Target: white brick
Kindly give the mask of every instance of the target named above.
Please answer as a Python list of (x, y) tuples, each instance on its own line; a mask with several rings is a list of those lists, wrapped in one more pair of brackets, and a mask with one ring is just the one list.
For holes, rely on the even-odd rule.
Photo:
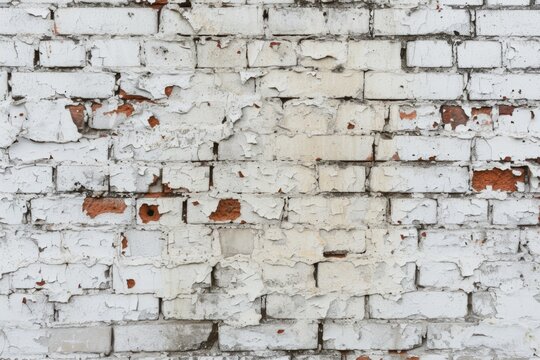
[(289, 221), (293, 223), (315, 224), (337, 226), (348, 226), (364, 224), (374, 224), (381, 223), (385, 220), (386, 212), (386, 199), (380, 198), (354, 197), (332, 197), (312, 196), (314, 197), (293, 198), (289, 200)]
[(70, 101), (62, 99), (55, 101), (30, 101), (25, 103), (26, 113), (26, 120), (23, 124), (23, 133), (25, 138), (39, 142), (53, 142), (64, 143), (76, 141), (81, 138), (81, 136), (74, 121), (69, 108), (72, 104)]
[(397, 301), (386, 299), (379, 295), (374, 295), (369, 297), (370, 318), (379, 319), (400, 319), (404, 318), (413, 319), (454, 318), (464, 318), (467, 314), (467, 295), (462, 292), (457, 292), (424, 291), (422, 292), (412, 292), (403, 294)]
[(8, 76), (7, 72), (0, 72), (0, 99), (5, 99), (8, 93)]
[(260, 312), (260, 298), (250, 302), (247, 297), (239, 296), (230, 297), (223, 293), (207, 293), (203, 294), (190, 296), (182, 296), (170, 301), (163, 301), (163, 312), (165, 319), (211, 320), (223, 320), (233, 324), (237, 323), (242, 324), (258, 324), (261, 317)]
[[(128, 258), (144, 258), (149, 259), (158, 257), (163, 254), (163, 250), (167, 247), (164, 235), (160, 231), (142, 230), (129, 230), (122, 233), (120, 245), (121, 249), (120, 252), (123, 257)], [(172, 234), (170, 238), (173, 238)]]
[(131, 222), (133, 214), (133, 203), (131, 199), (111, 198), (94, 198), (68, 197), (64, 198), (56, 197), (34, 199), (31, 201), (32, 217), (32, 221), (53, 224), (124, 224)]
[(111, 191), (118, 192), (148, 192), (152, 186), (160, 176), (160, 169), (154, 167), (140, 166), (125, 164), (119, 164), (117, 165), (112, 165), (109, 170), (110, 182)]
[(457, 49), (458, 67), (463, 68), (492, 68), (501, 66), (501, 60), (502, 48), (500, 42), (490, 41), (466, 41), (458, 45)]
[(503, 136), (498, 136), (490, 139), (477, 139), (474, 152), (476, 160), (492, 160), (517, 161), (529, 159), (535, 159), (539, 157), (538, 144), (535, 139), (519, 139)]
[(196, 5), (190, 9), (178, 12), (173, 10), (163, 13), (162, 18), (162, 31), (166, 33), (171, 33), (209, 35), (225, 35), (230, 34), (234, 35), (238, 34), (245, 35), (263, 35), (263, 8), (255, 6), (229, 7), (212, 8), (200, 5)]
[(370, 15), (368, 9), (351, 7), (345, 8), (326, 8), (328, 14), (327, 17), (327, 25), (329, 34), (348, 35), (354, 35), (367, 34), (369, 31), (369, 27)]
[(19, 198), (17, 198), (12, 195), (2, 194), (4, 195), (0, 195), (0, 224), (20, 224), (24, 222), (25, 216), (27, 209), (26, 200)]
[(64, 231), (53, 231), (38, 233), (34, 233), (32, 237), (36, 242), (41, 250), (39, 258), (40, 261), (47, 264), (72, 264), (82, 263), (91, 266), (97, 263), (99, 264), (112, 265), (115, 254), (115, 244), (118, 236), (114, 233), (94, 230)]
[(55, 305), (58, 313), (58, 322), (66, 324), (70, 323), (75, 324), (87, 322), (94, 322), (101, 321), (105, 322), (135, 320), (156, 320), (158, 316), (158, 304), (159, 300), (151, 295), (123, 295), (102, 294), (98, 295), (82, 295), (72, 297), (68, 303)]
[(540, 201), (537, 199), (510, 199), (506, 200), (493, 200), (493, 224), (512, 225), (534, 225), (539, 223), (540, 207)]
[(435, 224), (437, 221), (437, 204), (436, 200), (430, 199), (396, 198), (391, 200), (391, 219), (393, 224), (407, 225), (419, 223), (422, 224)]
[(225, 351), (256, 350), (294, 350), (317, 349), (317, 337), (318, 327), (316, 322), (297, 321), (293, 323), (267, 323), (249, 327), (239, 328), (228, 326), (220, 326), (219, 347)]
[(108, 146), (109, 140), (105, 137), (94, 139), (82, 139), (75, 143), (60, 144), (42, 143), (36, 143), (28, 140), (20, 139), (9, 148), (9, 155), (11, 159), (25, 163), (30, 163), (40, 160), (48, 160), (79, 163), (102, 163), (106, 161), (108, 156)]
[(469, 35), (470, 31), (470, 23), (468, 11), (448, 8), (443, 8), (438, 10), (426, 9), (417, 9), (413, 10), (403, 9), (376, 9), (374, 12), (374, 35), (423, 35), (430, 34)]
[(322, 165), (318, 167), (319, 187), (321, 191), (353, 192), (364, 192), (365, 190), (366, 171), (365, 167), (359, 166)]
[(144, 53), (144, 64), (148, 67), (157, 67), (161, 68), (165, 67), (176, 68), (195, 68), (195, 45), (190, 41), (180, 42), (158, 41), (153, 40), (151, 41), (145, 41), (143, 45)]
[(297, 319), (314, 320), (322, 318), (337, 319), (350, 318), (363, 319), (364, 313), (365, 297), (357, 297), (341, 296), (333, 294), (309, 297), (301, 295), (290, 296), (281, 294), (269, 294), (266, 298), (266, 310), (269, 317), (277, 319)]
[(104, 191), (108, 190), (108, 170), (102, 167), (96, 166), (66, 165), (57, 167), (57, 191), (79, 191), (81, 190)]
[(40, 292), (48, 296), (50, 301), (67, 302), (70, 296), (80, 294), (89, 289), (104, 289), (109, 287), (109, 267), (106, 265), (99, 264), (88, 267), (82, 264), (76, 264), (50, 265), (37, 263), (33, 263), (31, 266), (17, 270), (12, 276), (12, 287), (16, 289), (34, 289), (39, 288)]
[(286, 66), (292, 66), (296, 65), (296, 61), (295, 44), (289, 41), (280, 40), (272, 41), (255, 40), (247, 42), (247, 49), (248, 63), (250, 67)]
[(306, 67), (324, 68), (331, 69), (341, 66), (346, 62), (347, 54), (347, 44), (337, 41), (326, 41), (304, 40), (300, 42), (298, 51), (299, 53), (299, 65)]
[(272, 165), (261, 163), (257, 164), (253, 163), (247, 163), (238, 165), (217, 165), (214, 169), (214, 187), (220, 191), (240, 193), (249, 192), (262, 193), (266, 192), (273, 193), (305, 193), (313, 191), (316, 186), (315, 170), (305, 167), (290, 165)]
[(458, 74), (428, 73), (403, 74), (397, 73), (376, 73), (368, 72), (365, 78), (365, 98), (370, 99), (390, 99), (394, 100), (405, 99), (420, 99), (433, 100), (437, 99), (446, 100), (459, 99), (462, 95), (464, 85), (462, 75)]
[(5, 35), (17, 35), (32, 34), (51, 35), (52, 31), (53, 25), (50, 19), (50, 11), (45, 7), (23, 8), (8, 7), (0, 9), (0, 34)]
[(26, 113), (24, 106), (14, 106), (6, 102), (0, 104), (0, 148), (7, 148), (12, 145), (21, 133), (23, 124), (25, 123)]
[(505, 43), (503, 59), (506, 66), (510, 68), (527, 68), (529, 67), (536, 68), (540, 67), (540, 42), (527, 40), (510, 40)]
[(468, 191), (469, 185), (468, 186), (469, 174), (467, 168), (463, 167), (447, 167), (439, 166), (423, 167), (401, 166), (380, 166), (372, 168), (370, 176), (370, 187), (372, 191), (389, 192), (447, 192), (451, 193)]
[(12, 73), (13, 95), (31, 98), (47, 98), (60, 96), (90, 98), (105, 98), (113, 95), (113, 91), (115, 84), (115, 79), (113, 74), (103, 73), (67, 73), (53, 72), (31, 73), (17, 73)]
[(211, 267), (206, 264), (202, 263), (200, 264), (187, 264), (169, 268), (159, 268), (152, 265), (123, 266), (114, 266), (112, 270), (113, 278), (113, 289), (116, 294), (152, 294), (155, 296), (170, 299), (174, 298), (181, 294), (190, 294), (194, 292), (198, 289), (210, 287), (210, 277)]
[(8, 296), (0, 296), (0, 320), (3, 324), (12, 326), (32, 324), (42, 324), (49, 323), (52, 321), (54, 314), (54, 304), (47, 301), (47, 297), (39, 294), (34, 295), (30, 294), (14, 293)]
[(39, 55), (40, 65), (47, 67), (81, 67), (86, 65), (86, 51), (84, 45), (70, 40), (50, 40), (40, 42), (39, 49)]
[[(10, 357), (19, 357), (22, 355), (43, 355), (52, 353), (61, 354), (86, 353), (103, 354), (107, 355), (112, 351), (111, 346), (112, 328), (103, 326), (96, 326), (93, 327), (59, 328), (37, 329), (5, 329), (5, 346), (2, 355)], [(92, 342), (87, 340), (92, 338)]]
[(0, 66), (16, 66), (29, 67), (33, 66), (34, 60), (34, 50), (33, 46), (22, 42), (16, 41), (0, 41)]
[(137, 224), (146, 224), (150, 226), (154, 225), (177, 226), (182, 223), (183, 198), (180, 197), (162, 198), (147, 197), (149, 198), (141, 198), (137, 199), (136, 209), (137, 213)]
[(116, 67), (121, 66), (125, 67), (140, 66), (140, 61), (139, 57), (140, 49), (140, 45), (138, 40), (127, 40), (123, 39), (119, 40), (116, 39), (112, 40), (95, 40), (88, 45), (90, 52), (90, 62), (93, 67)]
[(421, 344), (423, 335), (425, 334), (425, 327), (421, 324), (383, 324), (366, 322), (344, 323), (334, 321), (325, 323), (325, 329), (323, 332), (323, 348), (341, 350), (347, 349), (370, 350), (406, 350), (411, 349)]
[(408, 136), (396, 136), (391, 139), (380, 139), (376, 149), (375, 160), (382, 160), (386, 161), (390, 160), (413, 161), (421, 160), (442, 161), (466, 161), (470, 159), (470, 153), (471, 141), (453, 138), (447, 138), (438, 136), (434, 137)]
[(223, 194), (221, 199), (206, 196), (194, 197), (188, 201), (188, 223), (194, 223), (233, 222), (237, 223), (241, 222), (254, 223), (267, 222), (280, 220), (283, 208), (284, 199), (269, 197), (263, 197), (251, 195), (233, 196), (227, 197)]
[(157, 32), (157, 11), (149, 8), (61, 8), (55, 11), (55, 34), (72, 34), (81, 35), (86, 34), (90, 35), (94, 34), (99, 35), (139, 35), (152, 34)]
[(189, 164), (183, 165), (169, 166), (163, 167), (163, 178), (162, 182), (170, 188), (173, 189), (179, 189), (191, 192), (199, 192), (208, 191), (209, 185), (210, 168), (207, 166), (196, 166)]
[(27, 238), (19, 239), (17, 233), (9, 232), (11, 233), (3, 232), (0, 244), (0, 247), (5, 254), (11, 254), (0, 266), (0, 275), (2, 275), (11, 272), (29, 265), (38, 260), (39, 250), (36, 244), (32, 240)]
[(534, 351), (535, 337), (533, 334), (529, 339), (526, 334), (530, 332), (524, 326), (516, 325), (481, 324), (475, 325), (460, 323), (440, 323), (428, 325), (427, 349), (460, 349), (473, 346), (489, 348), (493, 351), (503, 352), (515, 357), (531, 357)]
[(207, 41), (197, 43), (197, 66), (200, 68), (207, 68), (214, 67), (212, 68), (231, 67), (247, 67), (246, 46), (246, 42), (242, 40), (220, 41), (222, 40), (213, 41), (209, 40)]
[(514, 6), (529, 5), (531, 1), (527, 0), (487, 0), (487, 5), (494, 6)]
[(416, 67), (451, 67), (453, 63), (452, 45), (446, 41), (438, 40), (418, 40), (407, 43), (407, 66)]
[(322, 10), (318, 8), (313, 8), (299, 7), (297, 8), (271, 8), (269, 12), (268, 26), (272, 34), (277, 35), (299, 35), (303, 34), (318, 35), (325, 34), (327, 28), (324, 15)]
[(442, 224), (459, 224), (482, 223), (487, 223), (488, 217), (488, 204), (486, 200), (478, 199), (460, 199), (453, 198), (449, 199), (439, 199), (439, 222)]
[(49, 191), (53, 188), (52, 168), (47, 166), (23, 166), (21, 167), (4, 167), (0, 168), (0, 186), (2, 192), (11, 193), (44, 193)]
[(260, 91), (263, 96), (298, 97), (346, 97), (361, 98), (363, 85), (363, 72), (358, 72), (345, 71), (340, 73), (326, 72), (321, 71), (317, 73), (309, 72), (298, 72), (287, 70), (272, 70), (259, 80)]
[(479, 10), (476, 14), (476, 24), (477, 34), (483, 36), (535, 36), (540, 35), (540, 11), (530, 10), (506, 10)]
[(367, 70), (379, 70), (383, 71), (388, 70), (397, 70), (401, 68), (401, 45), (398, 41), (375, 40), (363, 40), (359, 41), (350, 41), (349, 46), (347, 64), (347, 68)]
[(367, 136), (318, 136), (310, 137), (299, 135), (293, 137), (283, 136), (279, 136), (276, 140), (275, 150), (277, 159), (286, 160), (300, 160), (304, 161), (327, 160), (364, 161), (373, 159), (372, 151), (373, 137)]

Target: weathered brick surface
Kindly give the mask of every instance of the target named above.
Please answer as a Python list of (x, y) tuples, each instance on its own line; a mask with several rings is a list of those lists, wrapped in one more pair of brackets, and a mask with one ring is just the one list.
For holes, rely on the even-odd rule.
[(173, 359), (184, 360), (407, 360), (530, 359), (540, 358), (540, 0), (374, 0), (364, 1), (226, 0), (25, 0), (0, 2), (0, 359)]

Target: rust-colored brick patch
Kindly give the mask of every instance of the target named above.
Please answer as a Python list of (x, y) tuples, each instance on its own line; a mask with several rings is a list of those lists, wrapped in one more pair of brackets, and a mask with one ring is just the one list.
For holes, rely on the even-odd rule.
[(99, 198), (87, 197), (84, 201), (82, 207), (83, 210), (89, 217), (94, 218), (101, 214), (108, 213), (124, 213), (127, 207), (123, 199), (115, 198)]
[(209, 219), (215, 221), (232, 221), (240, 217), (241, 213), (241, 206), (239, 201), (235, 199), (221, 199), (218, 204), (218, 206), (216, 210), (210, 214)]
[(139, 210), (139, 216), (141, 219), (143, 223), (147, 223), (160, 220), (161, 215), (159, 212), (158, 205), (156, 205), (142, 204)]
[[(473, 175), (472, 184), (473, 189), (477, 191), (486, 190), (490, 185), (493, 190), (507, 191), (510, 192), (517, 191), (517, 184), (525, 182), (525, 169), (521, 168), (515, 169), (506, 169), (504, 170), (495, 168), (490, 170), (486, 170), (474, 171)], [(516, 176), (515, 172), (519, 172), (520, 174)]]

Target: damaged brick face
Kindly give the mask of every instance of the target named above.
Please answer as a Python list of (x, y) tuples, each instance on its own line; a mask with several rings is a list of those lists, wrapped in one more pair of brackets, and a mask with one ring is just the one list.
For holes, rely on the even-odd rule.
[(513, 192), (518, 190), (518, 184), (524, 184), (525, 180), (526, 172), (524, 168), (517, 168), (504, 170), (495, 168), (496, 169), (474, 171), (472, 181), (472, 186), (474, 190), (479, 191), (490, 188), (494, 190)]
[(146, 224), (146, 223), (158, 221), (159, 220), (161, 216), (159, 212), (158, 205), (154, 205), (142, 204), (140, 208), (139, 209), (139, 217), (141, 218), (142, 222)]
[(231, 221), (235, 220), (240, 217), (241, 213), (241, 206), (239, 201), (235, 199), (220, 199), (216, 210), (209, 215), (209, 219), (215, 221)]
[(3, 2), (0, 14), (0, 359), (293, 360), (530, 360), (540, 356), (540, 0), (214, 1), (121, 1), (28, 0)]
[(127, 207), (123, 199), (107, 198), (96, 198), (86, 197), (82, 205), (82, 209), (90, 218), (94, 218), (98, 216), (98, 215), (110, 213), (111, 214), (119, 214), (124, 213)]

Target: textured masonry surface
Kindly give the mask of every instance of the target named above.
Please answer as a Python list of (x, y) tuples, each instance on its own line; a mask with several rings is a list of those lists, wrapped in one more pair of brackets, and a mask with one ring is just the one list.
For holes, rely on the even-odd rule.
[(540, 0), (373, 0), (369, 1), (217, 0), (134, 2), (127, 0), (0, 0), (0, 359), (82, 359), (86, 358), (208, 360), (448, 360), (533, 359), (540, 355)]

